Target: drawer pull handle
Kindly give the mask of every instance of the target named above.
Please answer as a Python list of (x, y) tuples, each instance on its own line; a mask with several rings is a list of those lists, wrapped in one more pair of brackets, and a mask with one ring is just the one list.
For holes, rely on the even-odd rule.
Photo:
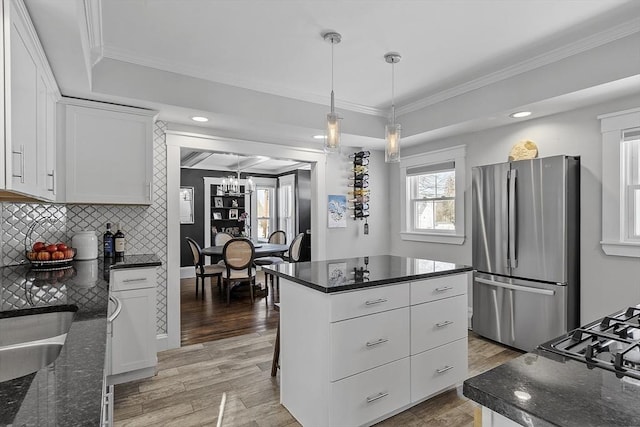
[(437, 323), (436, 324), (435, 326), (439, 328), (445, 327), (454, 323), (455, 322), (451, 321), (447, 320), (448, 321), (445, 321)]
[(435, 371), (439, 374), (443, 373), (450, 370), (454, 368), (453, 366), (446, 366), (443, 368), (438, 369)]
[(371, 403), (375, 401), (385, 397), (390, 393), (386, 392), (381, 392), (373, 396), (366, 397), (367, 403)]
[(389, 341), (388, 339), (381, 338), (379, 339), (374, 341), (370, 341), (366, 343), (367, 348), (368, 347), (372, 347)]
[(387, 299), (383, 298), (378, 298), (380, 299), (373, 300), (369, 300), (365, 302), (365, 306), (366, 304), (368, 306), (382, 303), (387, 302)]
[(437, 292), (444, 292), (453, 289), (451, 286), (443, 286), (445, 287), (441, 287), (435, 288), (436, 293)]
[(121, 282), (125, 283), (140, 282), (146, 281), (148, 279), (146, 278), (137, 278), (133, 279), (125, 279)]

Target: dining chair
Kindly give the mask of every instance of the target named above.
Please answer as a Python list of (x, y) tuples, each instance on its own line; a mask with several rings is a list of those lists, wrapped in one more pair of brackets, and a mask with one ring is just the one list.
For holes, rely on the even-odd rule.
[(225, 264), (222, 274), (223, 283), (226, 287), (227, 295), (227, 307), (230, 303), (230, 294), (232, 287), (243, 282), (249, 282), (251, 302), (253, 304), (254, 300), (253, 287), (255, 285), (256, 271), (254, 266), (255, 250), (253, 243), (249, 239), (243, 238), (233, 238), (226, 242), (223, 249), (223, 260)]
[(217, 277), (217, 282), (219, 293), (221, 290), (221, 279), (224, 267), (217, 265), (204, 265), (204, 256), (202, 255), (201, 248), (197, 242), (190, 237), (186, 237), (186, 239), (193, 255), (193, 262), (196, 274), (196, 299), (198, 296), (198, 282), (201, 281), (202, 295), (204, 300), (204, 282), (206, 277)]
[[(283, 262), (299, 262), (301, 254), (302, 241), (304, 237), (304, 233), (299, 233), (293, 240), (288, 251), (289, 255), (281, 257), (264, 257), (267, 258), (276, 258), (280, 260), (279, 262), (273, 262), (270, 264), (262, 264), (265, 265), (276, 265)], [(272, 293), (272, 299), (274, 303), (279, 299), (279, 280), (276, 276), (274, 285), (274, 275), (271, 274), (265, 271), (265, 286), (268, 288), (269, 281), (271, 283)], [(267, 303), (267, 298), (265, 298), (265, 302)], [(277, 294), (278, 298), (275, 298)]]
[[(284, 258), (277, 256), (269, 256), (267, 257), (260, 257), (255, 259), (254, 263), (259, 266), (277, 265), (284, 262)], [(282, 230), (276, 230), (270, 234), (268, 239), (268, 243), (279, 244), (286, 244), (286, 232)], [(265, 302), (268, 306), (269, 284), (271, 281), (271, 287), (273, 292), (273, 276), (265, 271), (265, 287), (266, 293)]]
[(225, 232), (219, 232), (215, 234), (214, 239), (214, 245), (217, 246), (221, 246), (233, 238), (234, 237), (230, 234)]

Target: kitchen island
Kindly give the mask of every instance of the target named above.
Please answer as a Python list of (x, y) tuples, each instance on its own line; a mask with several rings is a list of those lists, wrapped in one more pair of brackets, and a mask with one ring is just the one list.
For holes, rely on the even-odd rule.
[(431, 260), (384, 255), (367, 257), (297, 263), (287, 263), (264, 268), (279, 278), (281, 311), (280, 320), (281, 402), (300, 423), (306, 426), (370, 425), (387, 418), (462, 382), (467, 374), (467, 292), (471, 277), (471, 267)]
[(7, 336), (13, 330), (4, 330), (4, 320), (23, 318), (27, 316), (54, 313), (73, 313), (73, 317), (59, 354), (52, 363), (32, 373), (0, 383), (0, 425), (101, 425), (101, 415), (107, 333), (107, 324), (110, 270), (151, 267), (162, 265), (156, 255), (127, 255), (122, 260), (114, 261), (107, 260), (75, 261), (70, 268), (54, 271), (39, 271), (31, 269), (29, 265), (22, 265), (0, 268), (0, 335)]

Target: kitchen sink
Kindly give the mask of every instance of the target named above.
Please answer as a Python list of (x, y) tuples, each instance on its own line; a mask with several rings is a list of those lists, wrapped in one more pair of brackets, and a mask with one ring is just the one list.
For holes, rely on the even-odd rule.
[(31, 342), (4, 347), (0, 347), (0, 382), (6, 381), (24, 376), (37, 371), (55, 361), (59, 354), (64, 344), (66, 334), (58, 337), (56, 341), (48, 340), (44, 340), (37, 342)]
[(50, 312), (20, 316), (5, 318), (0, 318), (0, 347), (45, 339), (61, 335), (67, 333), (72, 322), (74, 314), (74, 311), (63, 311), (59, 312)]
[(67, 311), (49, 312), (4, 318), (0, 318), (0, 382), (6, 381), (24, 376), (37, 371), (55, 361), (61, 351), (74, 316), (75, 311)]

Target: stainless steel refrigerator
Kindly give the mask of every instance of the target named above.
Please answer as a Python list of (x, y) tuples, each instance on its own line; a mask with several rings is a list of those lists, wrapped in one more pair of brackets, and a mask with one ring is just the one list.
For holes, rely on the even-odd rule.
[(579, 157), (555, 156), (476, 167), (472, 169), (472, 246), (474, 270), (472, 328), (478, 334), (513, 347), (528, 351), (543, 343), (579, 326), (579, 231), (580, 171)]

